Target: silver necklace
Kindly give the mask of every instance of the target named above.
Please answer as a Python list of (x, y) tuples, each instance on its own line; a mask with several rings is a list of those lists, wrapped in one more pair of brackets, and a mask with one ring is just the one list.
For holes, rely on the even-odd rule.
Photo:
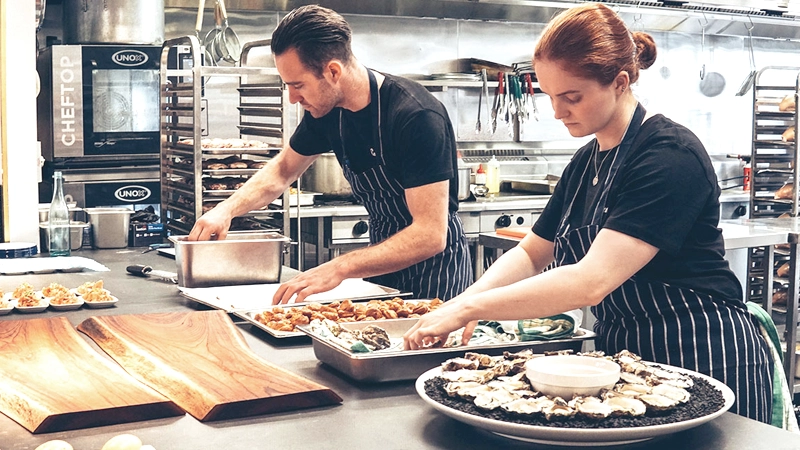
[(600, 168), (602, 168), (605, 161), (610, 154), (615, 151), (617, 147), (614, 148), (607, 151), (598, 167), (597, 161), (598, 157), (599, 149), (599, 142), (596, 141), (595, 144), (594, 161), (595, 175), (592, 181), (592, 185), (595, 186), (599, 183), (599, 172)]

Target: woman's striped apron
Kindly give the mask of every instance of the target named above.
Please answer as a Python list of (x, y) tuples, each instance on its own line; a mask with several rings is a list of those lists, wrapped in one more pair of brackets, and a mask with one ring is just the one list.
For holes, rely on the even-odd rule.
[[(373, 137), (374, 147), (370, 149), (371, 156), (377, 159), (377, 165), (361, 173), (357, 173), (351, 169), (346, 157), (346, 150), (342, 149), (344, 156), (343, 173), (350, 184), (354, 194), (365, 207), (370, 217), (369, 229), (371, 245), (379, 243), (410, 225), (413, 220), (406, 202), (404, 189), (398, 180), (387, 173), (383, 153), (381, 121), (380, 92), (373, 72), (368, 69), (370, 82), (371, 104), (371, 115), (377, 119), (373, 127)], [(449, 212), (447, 240), (445, 250), (437, 255), (396, 272), (370, 278), (369, 281), (396, 288), (405, 292), (412, 292), (415, 298), (439, 298), (445, 301), (463, 292), (472, 282), (473, 275), (468, 247), (461, 220), (456, 212)]]
[[(626, 348), (647, 360), (681, 367), (708, 375), (728, 385), (736, 395), (736, 402), (730, 411), (763, 422), (770, 423), (772, 396), (772, 364), (767, 345), (758, 332), (758, 325), (741, 302), (713, 298), (709, 295), (633, 275), (591, 310), (598, 319), (594, 328), (598, 335), (595, 341), (597, 349), (612, 355)], [(644, 107), (639, 105), (602, 185), (603, 190), (594, 209), (591, 222), (577, 229), (570, 229), (569, 218), (575, 199), (574, 195), (559, 226), (555, 241), (555, 258), (557, 266), (577, 263), (585, 255), (604, 223), (608, 212), (606, 206), (610, 188), (628, 154), (635, 150), (631, 145), (645, 115)], [(576, 196), (587, 179), (584, 171)]]

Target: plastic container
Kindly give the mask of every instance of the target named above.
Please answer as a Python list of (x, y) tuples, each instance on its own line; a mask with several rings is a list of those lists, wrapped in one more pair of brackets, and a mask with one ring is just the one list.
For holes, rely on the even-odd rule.
[(499, 162), (494, 155), (487, 164), (486, 179), (486, 185), (489, 194), (496, 194), (500, 192), (500, 166)]
[(126, 208), (116, 207), (109, 207), (107, 208), (88, 208), (84, 209), (89, 218), (90, 225), (91, 223), (93, 247), (98, 249), (105, 248), (125, 248), (128, 244), (130, 217), (134, 211)]

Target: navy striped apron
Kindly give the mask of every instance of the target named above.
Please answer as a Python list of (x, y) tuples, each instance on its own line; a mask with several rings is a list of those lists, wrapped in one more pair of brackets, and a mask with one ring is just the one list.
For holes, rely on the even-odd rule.
[[(647, 360), (685, 368), (708, 375), (726, 384), (736, 395), (736, 402), (730, 411), (768, 424), (771, 419), (772, 389), (772, 364), (767, 345), (758, 332), (758, 325), (743, 304), (727, 302), (693, 290), (674, 286), (634, 275), (591, 310), (598, 320), (595, 325), (597, 349), (612, 355), (626, 348)], [(608, 173), (602, 179), (602, 191), (589, 223), (577, 229), (570, 229), (569, 217), (575, 200), (573, 195), (556, 233), (555, 246), (555, 261), (558, 266), (577, 263), (587, 253), (592, 242), (604, 224), (608, 211), (606, 205), (610, 188), (628, 154), (634, 150), (631, 145), (645, 115), (644, 107), (638, 105), (628, 129), (615, 155)], [(587, 181), (588, 164), (575, 195)]]
[[(350, 167), (342, 141), (342, 151), (344, 156), (343, 173), (351, 185), (354, 195), (365, 207), (370, 217), (369, 230), (371, 244), (379, 243), (410, 225), (413, 220), (406, 202), (404, 188), (398, 180), (387, 173), (383, 152), (381, 125), (380, 91), (374, 74), (368, 69), (371, 99), (370, 105), (372, 117), (377, 118), (373, 128), (373, 137), (374, 147), (370, 149), (371, 156), (377, 159), (375, 166), (361, 173), (357, 173)], [(448, 300), (463, 292), (472, 282), (473, 274), (467, 242), (462, 223), (456, 212), (449, 212), (446, 250), (436, 255), (399, 271), (370, 278), (368, 280), (379, 284), (396, 288), (404, 292), (411, 292), (415, 298), (437, 298)]]

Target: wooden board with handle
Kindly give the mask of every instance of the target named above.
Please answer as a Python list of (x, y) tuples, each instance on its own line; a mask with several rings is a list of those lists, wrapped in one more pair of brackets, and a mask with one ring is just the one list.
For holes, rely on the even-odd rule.
[(169, 398), (198, 420), (205, 421), (225, 419), (341, 403), (342, 399), (330, 389), (266, 362), (250, 350), (242, 335), (224, 311), (198, 311), (93, 317), (81, 323), (78, 329), (86, 334), (134, 377)]
[(168, 399), (138, 382), (118, 366), (93, 348), (72, 326), (66, 318), (57, 317), (0, 322), (0, 411), (34, 433), (52, 432), (159, 418), (185, 414), (180, 408)]

